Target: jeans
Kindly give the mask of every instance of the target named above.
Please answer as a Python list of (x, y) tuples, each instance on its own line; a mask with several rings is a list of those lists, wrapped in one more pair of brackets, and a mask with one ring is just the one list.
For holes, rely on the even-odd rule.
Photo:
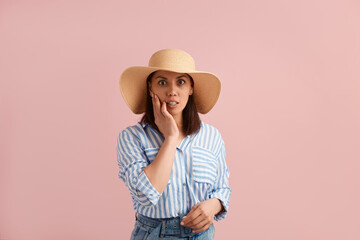
[(164, 240), (186, 239), (197, 240), (213, 240), (214, 236), (215, 229), (213, 223), (209, 228), (203, 232), (199, 233), (193, 233), (191, 228), (180, 225), (182, 217), (171, 218), (159, 219), (150, 218), (139, 214), (136, 218), (135, 226), (132, 233), (131, 240), (155, 240), (159, 239)]

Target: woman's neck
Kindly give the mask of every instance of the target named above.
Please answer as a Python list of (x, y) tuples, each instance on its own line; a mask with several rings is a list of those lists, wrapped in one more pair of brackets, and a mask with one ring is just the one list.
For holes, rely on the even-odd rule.
[(183, 120), (182, 115), (178, 116), (173, 116), (179, 130), (181, 136), (183, 133)]

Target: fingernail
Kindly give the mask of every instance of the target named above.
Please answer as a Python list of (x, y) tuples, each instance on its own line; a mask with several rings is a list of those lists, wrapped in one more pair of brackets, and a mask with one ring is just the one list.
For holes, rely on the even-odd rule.
[(181, 225), (184, 225), (183, 221), (182, 223), (181, 221)]

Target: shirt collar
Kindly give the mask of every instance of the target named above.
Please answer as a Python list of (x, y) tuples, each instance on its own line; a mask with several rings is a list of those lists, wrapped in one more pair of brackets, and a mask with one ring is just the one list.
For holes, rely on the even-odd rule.
[(139, 122), (139, 124), (144, 128), (147, 126), (145, 125), (149, 125), (144, 121)]

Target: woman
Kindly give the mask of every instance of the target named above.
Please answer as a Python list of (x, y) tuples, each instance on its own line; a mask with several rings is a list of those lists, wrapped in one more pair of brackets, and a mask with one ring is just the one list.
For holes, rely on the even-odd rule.
[(119, 135), (117, 141), (117, 157), (120, 170), (119, 175), (129, 189), (133, 200), (133, 206), (136, 213), (136, 222), (130, 239), (213, 239), (214, 233), (213, 219), (218, 220), (223, 219), (227, 215), (230, 195), (231, 191), (228, 184), (229, 172), (225, 160), (225, 150), (224, 143), (217, 129), (201, 121), (197, 112), (204, 114), (210, 111), (219, 97), (221, 85), (219, 80), (213, 73), (196, 71), (193, 58), (186, 52), (176, 49), (164, 49), (158, 51), (151, 56), (148, 67), (137, 66), (126, 69), (122, 74), (120, 80), (120, 87), (124, 100), (132, 111), (136, 114), (144, 113), (140, 122), (123, 130)]

